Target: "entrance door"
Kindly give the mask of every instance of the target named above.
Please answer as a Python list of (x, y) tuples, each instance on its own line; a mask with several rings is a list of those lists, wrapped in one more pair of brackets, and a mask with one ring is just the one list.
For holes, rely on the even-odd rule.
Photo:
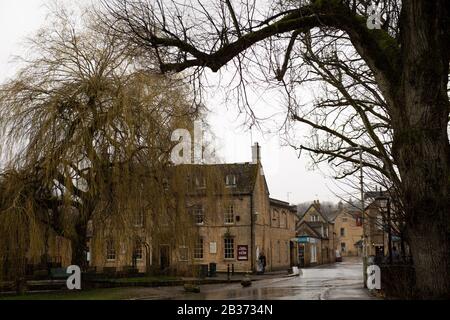
[(170, 246), (168, 245), (161, 245), (160, 248), (160, 264), (161, 270), (164, 270), (170, 267)]
[(301, 267), (305, 267), (305, 247), (302, 243), (298, 248), (299, 265)]

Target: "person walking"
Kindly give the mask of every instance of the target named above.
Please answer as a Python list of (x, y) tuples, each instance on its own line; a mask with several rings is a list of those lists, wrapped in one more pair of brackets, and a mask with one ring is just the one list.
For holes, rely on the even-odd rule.
[(266, 273), (265, 272), (266, 264), (266, 258), (264, 254), (265, 253), (261, 253), (259, 257), (259, 262), (261, 269), (262, 274)]

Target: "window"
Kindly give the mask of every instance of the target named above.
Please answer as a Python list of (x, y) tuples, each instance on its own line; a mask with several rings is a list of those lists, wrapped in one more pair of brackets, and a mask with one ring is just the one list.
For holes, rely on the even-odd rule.
[(236, 176), (234, 175), (227, 175), (226, 178), (226, 186), (236, 186), (237, 182), (236, 184)]
[(112, 261), (116, 259), (116, 253), (115, 244), (113, 240), (112, 239), (108, 239), (106, 243), (106, 257), (108, 261)]
[(287, 228), (287, 216), (286, 212), (283, 211), (281, 216), (280, 227), (283, 228)]
[(225, 259), (234, 259), (235, 255), (234, 250), (234, 238), (228, 237), (224, 239), (224, 255)]
[(272, 226), (277, 227), (281, 226), (280, 225), (280, 215), (278, 211), (279, 210), (274, 209), (272, 212)]
[(327, 237), (328, 239), (329, 235), (329, 229), (327, 226), (325, 229), (325, 237)]
[(341, 252), (346, 252), (346, 243), (341, 243)]
[(311, 218), (311, 222), (318, 222), (319, 221), (319, 217), (316, 215), (312, 215)]
[(133, 252), (133, 259), (140, 260), (144, 259), (143, 258), (143, 248), (141, 240), (137, 239), (135, 242), (135, 244)]
[(206, 188), (206, 181), (205, 177), (201, 176), (197, 176), (195, 179), (195, 187), (199, 189), (203, 189)]
[(184, 246), (181, 246), (179, 249), (179, 260), (184, 262), (187, 261), (188, 261), (188, 247)]
[(195, 223), (198, 225), (200, 225), (204, 224), (204, 210), (202, 205), (195, 205), (191, 211), (191, 212), (193, 216), (194, 222)]
[(315, 245), (311, 245), (311, 263), (316, 263), (317, 261), (317, 246)]
[(134, 223), (135, 227), (143, 227), (144, 225), (144, 214), (143, 212), (139, 212), (135, 214), (135, 219)]
[(345, 236), (345, 228), (341, 228), (340, 231), (340, 236), (343, 237)]
[(194, 259), (203, 259), (204, 255), (203, 244), (203, 238), (198, 238), (194, 248)]
[(343, 219), (342, 217), (342, 222), (347, 222), (348, 220), (345, 216)]
[(376, 221), (376, 225), (378, 230), (383, 230), (383, 219), (382, 215), (377, 215)]
[(225, 224), (234, 224), (235, 222), (235, 216), (234, 209), (234, 205), (230, 204), (232, 205), (228, 205), (225, 210)]
[(362, 225), (362, 218), (361, 217), (357, 217), (356, 220), (356, 225), (357, 227), (361, 227)]

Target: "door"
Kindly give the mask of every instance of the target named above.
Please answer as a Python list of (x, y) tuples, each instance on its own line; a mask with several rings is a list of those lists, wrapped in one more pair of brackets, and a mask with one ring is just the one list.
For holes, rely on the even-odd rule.
[(298, 248), (299, 265), (301, 267), (305, 267), (305, 247), (302, 243)]
[(160, 264), (161, 270), (164, 270), (170, 267), (170, 246), (168, 245), (161, 245), (160, 248)]

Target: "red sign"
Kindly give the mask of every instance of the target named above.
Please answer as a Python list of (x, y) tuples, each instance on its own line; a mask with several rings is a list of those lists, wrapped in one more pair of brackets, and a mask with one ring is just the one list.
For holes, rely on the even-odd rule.
[(237, 256), (237, 260), (240, 261), (248, 261), (248, 246), (246, 245), (239, 245), (237, 248), (237, 252), (238, 252)]

